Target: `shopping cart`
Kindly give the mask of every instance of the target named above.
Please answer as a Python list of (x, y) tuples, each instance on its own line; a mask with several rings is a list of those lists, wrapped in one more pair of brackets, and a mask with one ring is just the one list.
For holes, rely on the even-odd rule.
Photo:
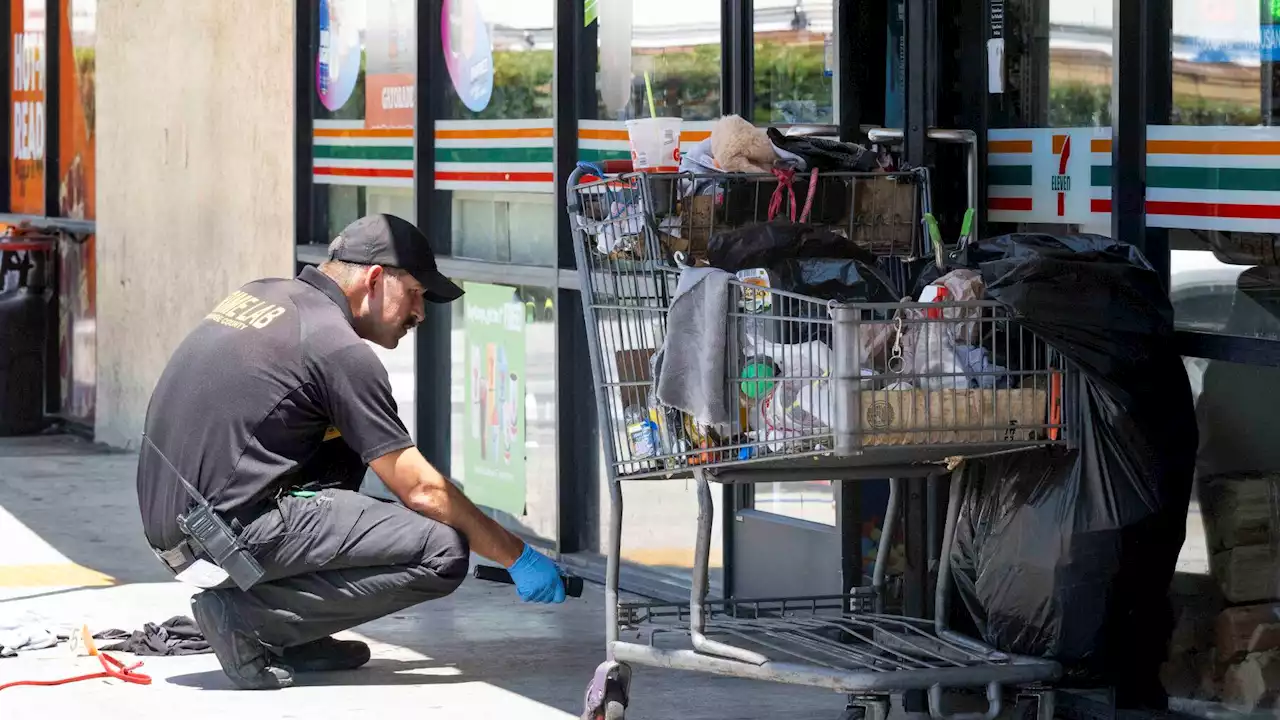
[[(1069, 390), (1078, 379), (1069, 362), (993, 302), (834, 302), (783, 290), (750, 272), (723, 280), (724, 324), (700, 339), (721, 374), (704, 389), (726, 400), (723, 416), (710, 422), (660, 402), (659, 376), (678, 350), (665, 344), (674, 309), (680, 309), (680, 279), (724, 247), (724, 238), (771, 221), (784, 230), (792, 218), (891, 262), (860, 266), (867, 283), (902, 291), (888, 267), (926, 255), (944, 260), (930, 232), (928, 173), (835, 173), (762, 176), (641, 173), (607, 176), (597, 168), (580, 166), (567, 185), (601, 433), (605, 436), (610, 495), (606, 579), (607, 657), (587, 689), (584, 718), (623, 718), (629, 701), (631, 665), (653, 666), (827, 688), (850, 696), (845, 718), (884, 719), (892, 694), (926, 690), (931, 714), (936, 718), (993, 719), (1000, 711), (1008, 688), (1019, 688), (1022, 715), (1049, 717), (1054, 710), (1037, 685), (1058, 679), (1062, 669), (1055, 662), (1001, 652), (948, 629), (949, 557), (965, 483), (964, 459), (1071, 443), (1076, 421)], [(886, 570), (890, 541), (880, 542), (870, 588), (854, 587), (846, 595), (709, 601), (707, 580), (713, 508), (710, 484), (892, 478), (883, 538), (893, 538), (906, 478), (939, 477), (952, 474), (932, 621), (886, 613)], [(699, 518), (689, 605), (618, 602), (623, 482), (694, 478)], [(986, 691), (986, 707), (979, 713), (957, 713), (945, 705), (944, 690)], [(621, 641), (623, 631), (642, 640)]]

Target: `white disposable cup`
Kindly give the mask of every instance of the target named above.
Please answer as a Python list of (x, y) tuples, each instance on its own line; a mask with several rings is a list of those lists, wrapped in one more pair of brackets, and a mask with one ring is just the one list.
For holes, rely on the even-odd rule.
[(680, 164), (680, 143), (682, 118), (648, 118), (626, 121), (634, 170), (648, 172), (677, 172)]

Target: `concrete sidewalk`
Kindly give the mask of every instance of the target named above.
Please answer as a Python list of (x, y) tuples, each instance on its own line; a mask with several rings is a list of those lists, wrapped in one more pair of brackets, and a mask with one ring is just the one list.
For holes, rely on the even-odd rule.
[[(581, 712), (582, 694), (596, 664), (603, 659), (603, 590), (589, 584), (583, 598), (550, 608), (520, 604), (511, 588), (470, 580), (454, 595), (357, 628), (345, 635), (366, 640), (373, 648), (373, 661), (362, 670), (341, 674), (300, 676), (294, 689), (261, 693), (234, 691), (211, 655), (141, 659), (154, 683), (145, 687), (98, 679), (59, 687), (19, 687), (0, 691), (0, 718), (43, 718), (59, 710), (91, 711), (95, 716), (136, 720), (214, 718), (366, 718), (385, 711), (389, 717), (519, 718), (569, 720)], [(188, 612), (190, 589), (169, 579), (142, 540), (134, 494), (135, 455), (110, 453), (70, 438), (0, 439), (0, 623), (32, 613), (62, 626), (88, 624), (92, 632), (113, 628), (132, 631)], [(843, 709), (843, 697), (826, 691), (637, 668), (629, 720), (805, 717), (836, 719)], [(52, 679), (99, 671), (97, 659), (71, 657), (65, 645), (0, 660), (0, 681)]]

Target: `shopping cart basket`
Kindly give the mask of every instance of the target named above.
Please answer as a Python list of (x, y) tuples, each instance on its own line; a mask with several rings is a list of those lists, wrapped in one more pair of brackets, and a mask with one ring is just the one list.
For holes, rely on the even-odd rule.
[[(1055, 680), (1061, 668), (1051, 661), (1003, 653), (947, 629), (948, 556), (963, 488), (963, 458), (1069, 443), (1075, 424), (1070, 389), (1078, 379), (1070, 363), (993, 302), (834, 302), (776, 288), (748, 274), (717, 280), (723, 317), (704, 319), (704, 337), (667, 339), (683, 273), (697, 273), (726, 232), (791, 219), (830, 233), (872, 255), (905, 261), (938, 251), (927, 230), (930, 210), (927, 172), (760, 176), (638, 173), (612, 177), (581, 166), (569, 180), (569, 202), (601, 431), (605, 437), (612, 511), (609, 518), (606, 579), (607, 657), (587, 691), (585, 718), (622, 718), (629, 700), (630, 665), (647, 665), (829, 688), (858, 698), (850, 713), (882, 715), (890, 693), (927, 689), (931, 713), (944, 718), (943, 689), (986, 688), (988, 719), (1000, 711), (1003, 688)], [(709, 483), (894, 478), (883, 537), (892, 537), (902, 478), (938, 476), (954, 470), (933, 621), (885, 614), (883, 591), (888, 542), (881, 542), (870, 587), (839, 596), (707, 602), (707, 575), (713, 508)], [(686, 605), (618, 604), (623, 481), (691, 477), (696, 481), (699, 512), (691, 601)], [(661, 402), (661, 378), (681, 343), (694, 343), (717, 374), (700, 389), (721, 400), (711, 418)], [(621, 642), (623, 631), (648, 631), (649, 642)], [(673, 637), (690, 638), (677, 648), (659, 642)]]

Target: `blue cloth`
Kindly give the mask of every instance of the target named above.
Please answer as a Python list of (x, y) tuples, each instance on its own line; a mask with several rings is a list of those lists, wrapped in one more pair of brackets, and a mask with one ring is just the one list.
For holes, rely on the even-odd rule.
[(522, 600), (526, 602), (545, 603), (562, 603), (565, 599), (565, 588), (557, 567), (553, 561), (526, 544), (521, 555), (508, 570)]

